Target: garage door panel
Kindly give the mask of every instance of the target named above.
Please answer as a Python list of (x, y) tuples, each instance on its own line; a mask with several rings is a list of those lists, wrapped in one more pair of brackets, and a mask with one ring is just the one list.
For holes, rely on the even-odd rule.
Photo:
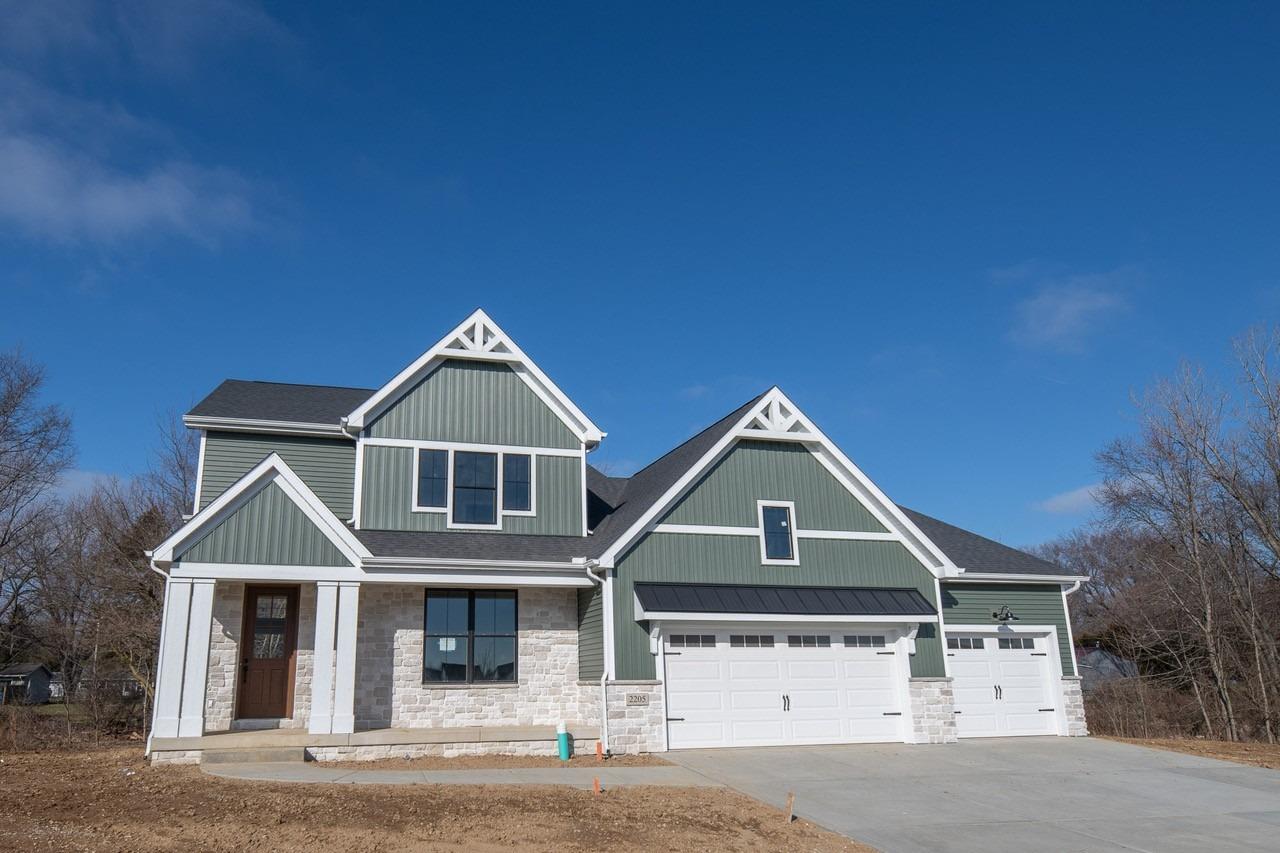
[(902, 739), (902, 716), (885, 716), (885, 712), (898, 713), (905, 690), (894, 655), (877, 653), (892, 643), (874, 647), (846, 647), (837, 641), (828, 646), (779, 644), (772, 647), (733, 644), (725, 628), (690, 628), (686, 632), (715, 636), (715, 644), (698, 647), (683, 646), (668, 653), (664, 661), (668, 704), (668, 744), (673, 748), (865, 741), (896, 741)]
[(993, 678), (995, 674), (992, 663), (988, 660), (978, 659), (979, 660), (954, 658), (951, 663), (951, 673), (953, 678)]
[(730, 660), (728, 666), (728, 677), (733, 680), (748, 679), (756, 679), (778, 681), (782, 674), (780, 662), (776, 660)]
[(1038, 659), (1029, 658), (1025, 660), (1004, 660), (999, 662), (998, 671), (1000, 679), (1027, 678), (1038, 681), (1041, 677), (1041, 666)]

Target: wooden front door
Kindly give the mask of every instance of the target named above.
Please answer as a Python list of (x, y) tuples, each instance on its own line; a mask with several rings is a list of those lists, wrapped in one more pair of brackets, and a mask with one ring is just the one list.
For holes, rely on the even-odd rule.
[(298, 593), (297, 587), (262, 587), (248, 586), (245, 593), (238, 714), (239, 719), (292, 717), (293, 689), (296, 650)]

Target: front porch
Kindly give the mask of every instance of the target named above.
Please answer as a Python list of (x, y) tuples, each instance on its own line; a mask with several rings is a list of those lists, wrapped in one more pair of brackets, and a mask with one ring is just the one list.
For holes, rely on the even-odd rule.
[[(268, 587), (252, 581), (172, 578), (168, 584), (155, 722), (150, 749), (154, 761), (192, 763), (211, 750), (297, 749), (320, 761), (491, 752), (526, 754), (555, 753), (555, 725), (565, 722), (579, 750), (595, 750), (600, 686), (579, 682), (576, 587), (516, 587), (515, 599), (515, 672), (510, 681), (442, 683), (427, 678), (432, 665), (424, 629), (424, 596), (440, 587), (397, 583), (272, 581)], [(285, 683), (272, 686), (277, 706), (246, 693), (260, 690), (251, 666), (264, 648), (281, 650), (277, 676)], [(261, 612), (265, 607), (276, 634), (264, 633)], [(272, 617), (270, 603), (287, 603), (287, 611)]]
[[(315, 734), (299, 729), (275, 729), (215, 732), (191, 737), (153, 737), (151, 747), (153, 763), (187, 763), (216, 760), (220, 753), (297, 750), (296, 758), (319, 760), (410, 758), (484, 753), (521, 754), (555, 754), (557, 749), (556, 727), (545, 725), (515, 726), (475, 726), (423, 728), (381, 728), (348, 733)], [(569, 733), (575, 753), (593, 753), (600, 733), (595, 726), (569, 725)]]

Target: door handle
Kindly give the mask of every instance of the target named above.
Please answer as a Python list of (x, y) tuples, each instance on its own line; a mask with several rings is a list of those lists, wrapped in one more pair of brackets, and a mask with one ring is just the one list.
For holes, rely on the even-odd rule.
[(1001, 702), (1003, 699), (1003, 693), (1002, 686), (998, 685), (996, 687), (997, 693), (997, 697)]
[(790, 708), (790, 700), (789, 695), (783, 693), (782, 699), (784, 712), (789, 712)]

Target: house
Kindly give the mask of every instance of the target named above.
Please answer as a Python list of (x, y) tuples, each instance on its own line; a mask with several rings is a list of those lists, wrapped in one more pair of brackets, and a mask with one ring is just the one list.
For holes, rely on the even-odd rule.
[(195, 761), (204, 749), (236, 742), (224, 733), (272, 727), (322, 759), (472, 752), (550, 752), (556, 723), (566, 722), (579, 749), (639, 752), (698, 747), (891, 741), (939, 744), (966, 737), (1086, 733), (1066, 598), (1084, 580), (1051, 564), (894, 503), (777, 387), (768, 389), (629, 477), (605, 476), (587, 461), (606, 435), (484, 311), (478, 311), (376, 390), (227, 380), (184, 417), (201, 435), (195, 514), (149, 556), (167, 580), (151, 753), (155, 761)]
[(45, 665), (37, 663), (17, 663), (0, 670), (0, 704), (43, 704), (49, 701), (51, 672)]

